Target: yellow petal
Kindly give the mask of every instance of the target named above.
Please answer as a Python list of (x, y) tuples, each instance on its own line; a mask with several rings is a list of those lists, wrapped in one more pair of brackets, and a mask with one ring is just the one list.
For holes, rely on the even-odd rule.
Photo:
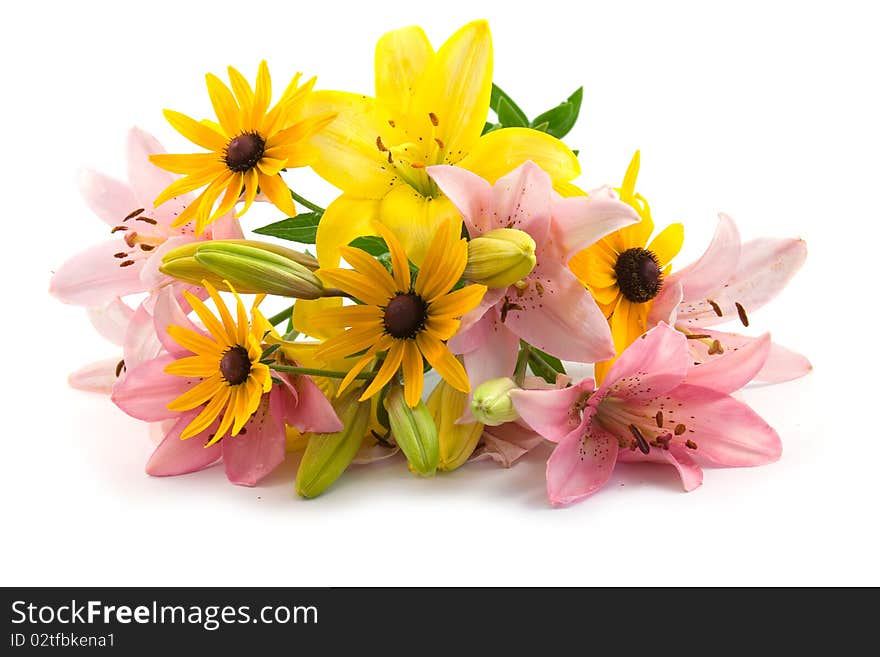
[(293, 78), (277, 103), (267, 114), (263, 122), (262, 130), (263, 134), (271, 135), (278, 131), (286, 128), (301, 115), (304, 102), (312, 91), (316, 81), (314, 76), (303, 85), (299, 87), (299, 80), (303, 74), (297, 73)]
[(415, 407), (421, 398), (424, 384), (423, 357), (416, 343), (411, 340), (407, 340), (404, 344), (404, 350), (402, 362), (403, 367), (404, 389), (404, 397), (408, 406)]
[(412, 26), (389, 32), (382, 36), (376, 46), (375, 61), (376, 99), (404, 115), (409, 112), (410, 104), (418, 82), (434, 54), (433, 49), (421, 27)]
[(259, 185), (259, 175), (257, 169), (252, 169), (243, 175), (245, 190), (245, 197), (243, 206), (236, 214), (236, 218), (242, 216), (251, 206), (255, 199)]
[(186, 176), (177, 180), (162, 191), (156, 199), (154, 203), (156, 207), (169, 200), (209, 184), (229, 170), (225, 166), (218, 164), (215, 168), (207, 169)]
[(296, 216), (297, 212), (288, 188), (286, 183), (280, 175), (268, 176), (261, 173), (259, 176), (259, 182), (260, 188), (277, 208), (290, 217)]
[(683, 243), (684, 235), (683, 225), (679, 223), (675, 223), (668, 226), (652, 240), (647, 249), (656, 255), (659, 261), (661, 269), (664, 269), (668, 264), (680, 251)]
[(187, 377), (206, 377), (210, 376), (218, 371), (219, 363), (217, 359), (198, 355), (195, 356), (183, 357), (171, 363), (164, 368), (165, 373)]
[(214, 421), (223, 410), (229, 398), (229, 386), (221, 386), (216, 393), (205, 407), (187, 426), (181, 434), (180, 438), (184, 440), (196, 435), (207, 429)]
[(460, 317), (474, 309), (479, 304), (486, 292), (486, 286), (477, 284), (471, 284), (436, 299), (429, 304), (429, 313), (431, 317), (446, 318), (455, 318)]
[(403, 247), (392, 231), (386, 227), (381, 225), (376, 225), (377, 230), (385, 241), (391, 255), (392, 271), (394, 281), (400, 291), (409, 291), (411, 284), (411, 274), (407, 255)]
[(343, 334), (331, 338), (325, 342), (316, 354), (320, 358), (332, 358), (342, 356), (348, 356), (374, 346), (382, 336), (382, 325), (350, 328)]
[(396, 292), (391, 292), (376, 285), (376, 281), (356, 271), (338, 268), (339, 269), (319, 269), (316, 273), (325, 285), (339, 288), (356, 299), (364, 303), (383, 307)]
[(185, 411), (193, 409), (204, 403), (220, 392), (226, 386), (219, 372), (218, 372), (188, 390), (168, 404), (168, 410), (175, 411)]
[(397, 292), (401, 291), (388, 271), (372, 256), (360, 249), (348, 246), (340, 247), (340, 252), (343, 257), (357, 272), (370, 280), (377, 289), (377, 294), (381, 294), (386, 299), (394, 296)]
[(379, 221), (393, 232), (400, 241), (410, 260), (418, 266), (422, 265), (430, 242), (438, 226), (444, 219), (452, 219), (460, 221), (460, 215), (447, 197), (429, 198), (425, 197), (408, 185), (400, 185), (387, 194), (381, 203), (379, 210)]
[(249, 83), (239, 71), (233, 67), (229, 65), (228, 72), (232, 88), (238, 102), (242, 116), (249, 117), (254, 101), (254, 93)]
[(375, 325), (383, 320), (383, 310), (377, 306), (361, 305), (350, 305), (346, 306), (326, 309), (320, 314), (312, 318), (310, 326), (318, 329), (332, 327), (350, 327), (363, 324), (371, 324)]
[(216, 307), (220, 316), (220, 321), (199, 298), (187, 291), (184, 292), (184, 296), (210, 333), (221, 345), (232, 345), (235, 341), (236, 329), (235, 324), (225, 304), (216, 289), (209, 283), (205, 281), (204, 285)]
[(375, 377), (359, 399), (363, 401), (380, 391), (383, 386), (390, 381), (399, 369), (403, 358), (404, 352), (405, 341), (395, 340), (389, 349), (387, 355)]
[(225, 166), (217, 153), (212, 153), (184, 154), (154, 154), (149, 156), (150, 161), (155, 165), (167, 171), (180, 174), (193, 174), (208, 169), (217, 169), (218, 165)]
[(219, 360), (222, 355), (224, 347), (214, 342), (205, 336), (183, 327), (172, 325), (166, 329), (169, 336), (177, 342), (182, 347), (196, 354), (215, 357)]
[(461, 364), (444, 343), (422, 331), (416, 338), (419, 349), (425, 358), (444, 380), (453, 387), (463, 392), (470, 392), (470, 387), (466, 372)]
[(374, 359), (374, 353), (372, 350), (371, 352), (362, 357), (350, 370), (340, 383), (336, 393), (339, 397), (355, 379), (360, 372)]
[(440, 296), (448, 293), (461, 277), (467, 263), (468, 250), (466, 241), (461, 238), (461, 222), (446, 219), (438, 228), (432, 240), (415, 284), (415, 291), (424, 299), (430, 303)]
[(257, 164), (258, 171), (267, 176), (274, 176), (280, 173), (282, 169), (284, 169), (286, 165), (286, 159), (276, 159), (276, 158), (264, 155)]
[(559, 140), (545, 133), (527, 128), (506, 128), (488, 133), (481, 136), (470, 152), (457, 164), (479, 175), (492, 183), (528, 160), (532, 161), (547, 172), (555, 183), (570, 181), (580, 175), (580, 165), (574, 153)]
[(230, 212), (234, 207), (240, 196), (245, 175), (236, 173), (232, 177), (227, 184), (226, 191), (221, 202), (210, 218), (209, 223), (211, 223)]
[(636, 150), (629, 164), (619, 191), (621, 200), (627, 203), (632, 204), (635, 199), (635, 191), (636, 183), (640, 167), (640, 151)]
[(491, 37), (487, 21), (482, 20), (472, 22), (462, 27), (443, 44), (426, 68), (414, 100), (414, 107), (426, 117), (433, 114), (432, 121), (436, 123), (434, 134), (442, 143), (441, 155), (435, 162), (454, 163), (460, 158), (459, 153), (467, 153), (478, 140), (484, 126), (490, 102), (493, 60)]
[(456, 319), (442, 317), (429, 316), (425, 323), (425, 330), (433, 336), (441, 340), (448, 340), (457, 332), (461, 324), (460, 320)]
[(249, 129), (256, 130), (261, 127), (262, 120), (268, 108), (271, 101), (271, 80), (266, 61), (264, 60), (259, 64), (254, 97), (254, 103), (251, 112)]
[(236, 136), (241, 132), (241, 123), (238, 105), (228, 87), (214, 75), (209, 73), (205, 76), (210, 99), (216, 115), (223, 130), (229, 138)]
[(348, 244), (357, 237), (375, 235), (373, 221), (378, 217), (380, 204), (377, 200), (361, 199), (344, 194), (336, 199), (326, 208), (318, 226), (316, 241), (317, 257), (322, 267), (336, 267), (340, 260), (339, 247)]
[(380, 198), (394, 182), (395, 176), (386, 159), (387, 155), (377, 147), (377, 138), (383, 136), (388, 137), (391, 128), (378, 110), (374, 99), (351, 93), (332, 91), (316, 91), (309, 96), (304, 110), (308, 115), (335, 114), (336, 118), (328, 125), (313, 136), (310, 141), (316, 149), (316, 158), (312, 165), (315, 171), (329, 182), (345, 192), (361, 198)]
[(166, 119), (178, 132), (191, 141), (202, 147), (215, 152), (222, 152), (226, 147), (228, 139), (225, 136), (197, 121), (181, 113), (167, 109), (162, 112)]
[(327, 297), (311, 301), (299, 300), (295, 303), (292, 317), (294, 329), (305, 335), (322, 340), (325, 340), (340, 333), (342, 329), (333, 330), (333, 327), (316, 326), (315, 322), (328, 310), (341, 306), (343, 300), (339, 297)]

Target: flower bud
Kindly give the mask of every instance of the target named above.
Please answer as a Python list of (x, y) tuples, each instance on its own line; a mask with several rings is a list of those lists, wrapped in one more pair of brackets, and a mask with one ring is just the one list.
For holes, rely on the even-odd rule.
[(476, 447), (482, 434), (484, 425), (479, 422), (455, 424), (464, 412), (467, 404), (467, 394), (455, 389), (442, 379), (427, 400), (426, 405), (433, 418), (437, 428), (439, 444), (439, 459), (438, 468), (442, 471), (451, 471), (465, 463)]
[[(323, 285), (309, 267), (314, 262), (313, 258), (289, 249), (266, 243), (246, 240), (220, 240), (197, 243), (195, 247), (189, 244), (172, 251), (163, 259), (162, 271), (188, 282), (199, 282), (202, 278), (228, 280), (241, 292), (270, 294), (305, 299), (319, 298), (323, 293)], [(192, 279), (196, 274), (202, 274), (198, 279)]]
[(534, 268), (536, 261), (535, 251), (536, 247), (534, 239), (522, 230), (503, 228), (492, 230), (468, 242), (468, 259), (464, 274), (465, 279), (485, 285), (490, 288), (504, 288), (526, 277)]
[(386, 396), (384, 404), (387, 411), (391, 430), (397, 444), (406, 456), (413, 471), (422, 476), (434, 476), (439, 460), (439, 449), (437, 429), (433, 419), (425, 404), (420, 400), (416, 407), (410, 408), (405, 401), (403, 387), (396, 385), (391, 388)]
[(301, 497), (312, 498), (318, 496), (339, 478), (355, 457), (362, 443), (370, 417), (370, 402), (359, 402), (358, 398), (362, 391), (359, 387), (349, 391), (332, 404), (343, 425), (342, 431), (330, 434), (308, 434), (308, 443), (303, 454), (296, 477), (296, 491)]
[(507, 377), (488, 380), (477, 387), (473, 394), (471, 402), (471, 410), (476, 419), (491, 427), (516, 420), (519, 416), (510, 397), (510, 391), (519, 388), (512, 379)]

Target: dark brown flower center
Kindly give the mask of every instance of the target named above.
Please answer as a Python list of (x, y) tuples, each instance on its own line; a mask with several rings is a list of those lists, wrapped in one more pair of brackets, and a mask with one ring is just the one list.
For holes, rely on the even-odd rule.
[(427, 305), (419, 295), (412, 293), (400, 293), (392, 299), (385, 308), (384, 321), (385, 331), (394, 338), (403, 339), (413, 339), (424, 327), (427, 316)]
[(231, 140), (228, 145), (225, 156), (225, 161), (228, 168), (233, 171), (238, 172), (245, 172), (255, 167), (263, 156), (265, 147), (265, 142), (259, 134), (255, 133), (246, 133), (238, 136)]
[(656, 297), (662, 286), (662, 277), (657, 257), (652, 251), (637, 247), (626, 250), (619, 255), (614, 268), (619, 289), (626, 299), (635, 303), (644, 303)]
[(232, 385), (240, 385), (246, 381), (251, 369), (251, 361), (247, 351), (243, 346), (236, 345), (223, 354), (220, 364), (220, 370), (222, 375), (227, 382)]

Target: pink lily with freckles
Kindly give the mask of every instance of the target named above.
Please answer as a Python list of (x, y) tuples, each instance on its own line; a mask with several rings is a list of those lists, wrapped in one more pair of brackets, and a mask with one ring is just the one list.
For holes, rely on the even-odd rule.
[[(167, 328), (176, 325), (208, 340), (208, 333), (189, 319), (172, 290), (167, 288), (158, 293), (153, 316), (154, 330), (164, 349), (160, 355), (129, 369), (113, 388), (112, 401), (125, 412), (135, 418), (167, 427), (165, 434), (147, 463), (146, 472), (153, 476), (171, 476), (195, 472), (222, 460), (228, 480), (237, 485), (254, 486), (284, 460), (286, 452), (286, 424), (305, 432), (338, 432), (343, 427), (331, 404), (310, 377), (274, 372), (275, 381), (268, 392), (263, 393), (257, 408), (235, 436), (225, 435), (218, 442), (215, 435), (222, 422), (220, 415), (208, 426), (191, 437), (181, 439), (182, 432), (204, 411), (205, 403), (186, 411), (169, 411), (169, 404), (200, 383), (201, 379), (167, 373), (166, 369), (172, 363), (192, 356), (191, 352), (173, 339)], [(254, 309), (253, 316), (268, 328), (266, 320)]]
[(555, 192), (549, 175), (532, 162), (528, 161), (492, 185), (482, 178), (464, 169), (444, 165), (427, 167), (429, 174), (462, 215), (470, 237), (474, 238), (496, 228), (514, 228), (528, 233), (536, 243), (536, 265), (528, 276), (510, 287), (490, 289), (479, 306), (463, 318), (460, 332), (448, 343), (453, 352), (462, 354), (473, 387), (490, 378), (512, 374), (521, 339), (561, 359), (582, 362), (600, 361), (614, 356), (614, 348), (607, 321), (589, 293), (566, 266), (570, 257), (607, 234), (639, 220), (632, 208), (618, 200), (610, 189), (604, 188), (585, 196), (564, 198)]
[(662, 322), (628, 347), (610, 370), (598, 390), (590, 379), (568, 388), (545, 391), (512, 390), (511, 397), (521, 419), (548, 440), (558, 443), (547, 464), (547, 490), (553, 505), (568, 504), (587, 497), (607, 483), (618, 460), (668, 463), (676, 468), (687, 492), (703, 483), (699, 462), (728, 467), (762, 465), (779, 459), (782, 448), (778, 434), (748, 406), (730, 396), (755, 376), (763, 366), (771, 345), (768, 334), (756, 339), (730, 356), (723, 367), (691, 367), (686, 337), (679, 331)]
[[(707, 328), (728, 321), (740, 321), (745, 327), (749, 326), (751, 314), (775, 297), (787, 284), (804, 263), (807, 253), (804, 240), (764, 238), (742, 243), (736, 225), (728, 215), (721, 214), (716, 232), (705, 253), (697, 261), (667, 277), (648, 318), (648, 326), (655, 326), (661, 321), (671, 324), (688, 336), (692, 361), (704, 367), (710, 364), (722, 370), (728, 356), (760, 339), (739, 334), (714, 330)], [(813, 367), (805, 356), (773, 343), (765, 363), (755, 378), (760, 381), (773, 383), (787, 381), (807, 374)]]

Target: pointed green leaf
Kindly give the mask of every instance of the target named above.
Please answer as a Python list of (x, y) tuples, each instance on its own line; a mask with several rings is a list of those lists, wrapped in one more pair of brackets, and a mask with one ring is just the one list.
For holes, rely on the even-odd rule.
[[(499, 116), (499, 121), (504, 127), (523, 126), (528, 126), (529, 122), (527, 116), (511, 98), (499, 87), (493, 83), (490, 100), (490, 106)], [(505, 107), (504, 111), (515, 117), (515, 123), (508, 124), (501, 119), (502, 105), (503, 100)]]
[(349, 246), (360, 249), (376, 257), (390, 252), (383, 238), (376, 236), (361, 236), (349, 243)]
[(528, 120), (523, 113), (512, 105), (512, 101), (508, 101), (505, 97), (499, 100), (498, 110), (497, 111), (499, 122), (503, 127), (528, 127)]
[(579, 115), (582, 102), (583, 92), (583, 87), (580, 87), (565, 101), (556, 107), (536, 117), (531, 125), (537, 129), (537, 126), (546, 122), (548, 125), (543, 131), (555, 137), (560, 138), (564, 137), (574, 126)]
[(285, 219), (253, 230), (255, 233), (306, 244), (315, 244), (317, 229), (322, 214), (315, 212), (301, 213), (295, 217)]

